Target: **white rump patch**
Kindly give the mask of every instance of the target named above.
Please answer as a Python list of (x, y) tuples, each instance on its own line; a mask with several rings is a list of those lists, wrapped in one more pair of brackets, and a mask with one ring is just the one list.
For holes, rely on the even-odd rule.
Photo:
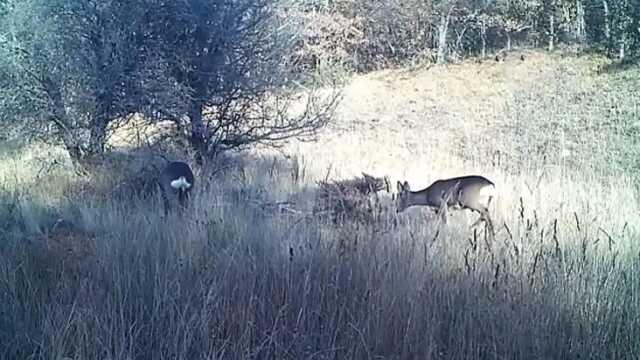
[(491, 185), (487, 185), (482, 187), (479, 192), (479, 196), (482, 198), (487, 199), (495, 196), (495, 186)]
[(170, 182), (171, 187), (177, 190), (180, 190), (185, 191), (185, 190), (190, 188), (191, 184), (188, 182), (184, 176), (182, 176), (177, 179)]

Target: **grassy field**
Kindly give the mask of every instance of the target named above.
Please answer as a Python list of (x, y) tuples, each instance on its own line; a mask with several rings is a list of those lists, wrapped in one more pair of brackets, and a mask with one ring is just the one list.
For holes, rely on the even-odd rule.
[[(503, 63), (463, 64), (457, 66), (390, 70), (350, 78), (334, 122), (313, 142), (291, 142), (278, 152), (259, 149), (219, 164), (226, 169), (210, 177), (200, 168), (196, 195), (188, 214), (164, 216), (157, 198), (135, 198), (119, 186), (127, 171), (108, 169), (81, 176), (51, 160), (65, 158), (57, 149), (38, 146), (3, 152), (0, 164), (0, 359), (636, 359), (640, 358), (640, 68), (617, 69), (600, 58), (525, 52), (525, 62), (514, 56)], [(471, 173), (482, 174), (495, 182), (499, 195), (491, 209), (497, 236), (492, 242), (481, 229), (468, 229), (477, 216), (467, 212), (452, 212), (447, 225), (441, 225), (431, 211), (415, 207), (397, 215), (390, 194), (379, 193), (381, 209), (371, 221), (347, 221), (338, 225), (312, 213), (318, 180), (351, 178), (364, 172), (410, 183), (415, 190), (442, 178)], [(278, 202), (288, 202), (287, 211), (279, 211)]]

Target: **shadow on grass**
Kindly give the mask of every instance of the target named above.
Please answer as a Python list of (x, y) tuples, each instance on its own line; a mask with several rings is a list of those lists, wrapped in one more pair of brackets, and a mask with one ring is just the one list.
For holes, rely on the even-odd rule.
[[(638, 307), (628, 289), (640, 283), (622, 283), (621, 269), (596, 263), (569, 274), (569, 263), (553, 261), (546, 251), (513, 259), (507, 254), (490, 253), (479, 243), (473, 271), (463, 267), (467, 239), (455, 231), (429, 244), (433, 230), (420, 221), (402, 223), (392, 231), (377, 231), (374, 225), (350, 223), (335, 224), (313, 217), (267, 212), (255, 203), (272, 202), (304, 190), (295, 166), (279, 160), (251, 159), (245, 165), (204, 180), (187, 212), (165, 215), (157, 208), (158, 198), (123, 191), (123, 196), (108, 195), (111, 185), (71, 192), (54, 210), (27, 196), (19, 201), (32, 204), (35, 222), (42, 231), (26, 234), (16, 225), (17, 238), (4, 238), (0, 266), (0, 358), (80, 358), (146, 359), (195, 358), (254, 359), (430, 358), (445, 359), (534, 358), (618, 358), (639, 349), (636, 325), (626, 319), (637, 319)], [(629, 274), (638, 269), (638, 264), (626, 267)], [(529, 275), (535, 260), (539, 270)], [(20, 215), (10, 222), (22, 223)]]

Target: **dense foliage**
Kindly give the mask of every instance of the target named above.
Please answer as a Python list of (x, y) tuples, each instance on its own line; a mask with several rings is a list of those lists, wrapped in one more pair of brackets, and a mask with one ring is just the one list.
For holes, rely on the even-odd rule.
[[(636, 0), (483, 0), (479, 1), (461, 0), (398, 0), (382, 1), (360, 0), (339, 0), (331, 1), (305, 0), (300, 9), (314, 20), (307, 22), (310, 34), (305, 45), (311, 49), (321, 47), (332, 50), (315, 57), (316, 63), (338, 62), (360, 71), (423, 58), (439, 62), (454, 61), (470, 56), (486, 57), (489, 52), (508, 52), (516, 45), (543, 47), (553, 50), (559, 43), (577, 45), (583, 49), (595, 49), (622, 60), (637, 56), (637, 45), (640, 38), (640, 2)], [(329, 26), (325, 23), (335, 23), (339, 26)]]

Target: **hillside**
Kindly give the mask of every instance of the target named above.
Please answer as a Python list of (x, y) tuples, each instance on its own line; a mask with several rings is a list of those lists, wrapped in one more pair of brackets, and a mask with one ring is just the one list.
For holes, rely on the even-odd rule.
[(535, 52), (524, 52), (525, 62), (515, 55), (498, 64), (492, 60), (479, 64), (471, 62), (443, 67), (389, 70), (356, 77), (348, 82), (344, 92), (344, 100), (330, 129), (324, 132), (317, 143), (292, 145), (288, 151), (292, 153), (299, 152), (313, 156), (313, 167), (326, 168), (332, 163), (334, 170), (353, 175), (364, 169), (419, 180), (420, 174), (436, 173), (442, 176), (496, 163), (512, 173), (520, 173), (538, 169), (539, 164), (527, 164), (530, 160), (545, 157), (547, 165), (570, 165), (574, 169), (584, 169), (585, 165), (604, 172), (615, 169), (638, 170), (640, 122), (638, 103), (640, 92), (640, 71), (636, 69), (606, 72), (607, 63), (600, 58), (588, 56), (579, 58)]

